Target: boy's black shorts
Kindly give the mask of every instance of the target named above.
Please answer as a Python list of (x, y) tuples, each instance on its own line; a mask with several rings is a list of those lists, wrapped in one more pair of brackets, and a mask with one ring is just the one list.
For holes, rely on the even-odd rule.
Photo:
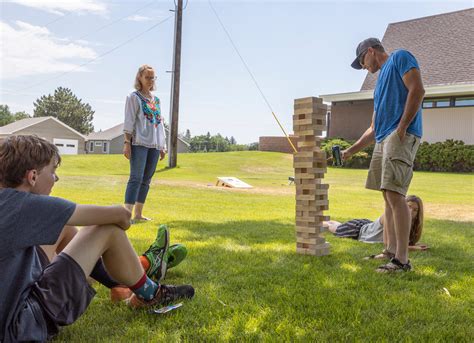
[(44, 318), (47, 324), (48, 334), (48, 338), (57, 334), (60, 326), (68, 325), (74, 322), (81, 316), (88, 306), (96, 293), (94, 289), (89, 285), (82, 269), (76, 261), (65, 253), (60, 253), (50, 264), (46, 266), (41, 277), (32, 287), (32, 291), (29, 297), (31, 301), (36, 301), (39, 305), (43, 312)]

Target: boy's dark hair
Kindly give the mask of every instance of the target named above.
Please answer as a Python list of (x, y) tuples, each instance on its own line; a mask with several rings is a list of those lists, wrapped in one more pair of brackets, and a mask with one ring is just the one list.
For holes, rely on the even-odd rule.
[(50, 163), (54, 157), (58, 166), (61, 160), (57, 147), (53, 144), (43, 139), (33, 135), (19, 135), (9, 137), (0, 144), (0, 187), (7, 188), (14, 188), (22, 184), (23, 180), (27, 171), (35, 169), (39, 171)]

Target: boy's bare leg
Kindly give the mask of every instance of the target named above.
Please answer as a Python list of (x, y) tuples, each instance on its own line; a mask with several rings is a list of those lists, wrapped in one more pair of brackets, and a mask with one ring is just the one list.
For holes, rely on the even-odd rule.
[(145, 273), (133, 248), (125, 232), (117, 226), (113, 225), (105, 225), (101, 226), (96, 226), (86, 227), (80, 230), (72, 240), (62, 251), (75, 260), (80, 266), (87, 277), (90, 274), (98, 260), (101, 256), (109, 274), (113, 279), (122, 284), (129, 286), (135, 285)]
[(404, 196), (398, 193), (392, 191), (386, 190), (385, 194), (392, 211), (393, 217), (393, 221), (395, 230), (396, 242), (396, 249), (395, 256), (401, 263), (406, 264), (408, 261), (408, 248), (411, 218), (410, 217), (410, 211), (407, 204)]
[(58, 239), (55, 244), (51, 245), (42, 245), (41, 247), (48, 257), (51, 262), (55, 255), (62, 251), (66, 245), (70, 242), (77, 233), (78, 229), (74, 226), (66, 225), (63, 229)]
[(385, 249), (389, 252), (395, 254), (397, 249), (397, 243), (395, 229), (394, 220), (394, 216), (392, 208), (390, 203), (387, 197), (387, 192), (390, 191), (383, 190), (383, 194), (385, 202), (384, 225), (384, 237)]

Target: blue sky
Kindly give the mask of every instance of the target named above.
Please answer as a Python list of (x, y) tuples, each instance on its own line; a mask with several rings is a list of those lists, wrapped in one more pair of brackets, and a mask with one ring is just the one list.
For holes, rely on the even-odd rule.
[[(154, 66), (158, 77), (156, 95), (161, 98), (165, 120), (169, 114), (169, 101), (172, 63), (174, 18), (164, 20), (173, 15), (174, 1), (141, 1), (11, 0), (1, 2), (0, 103), (9, 105), (12, 111), (26, 111), (32, 115), (34, 101), (42, 95), (52, 94), (58, 86), (68, 87), (95, 110), (94, 123), (96, 130), (105, 129), (122, 122), (125, 96), (131, 91), (138, 66), (146, 63)], [(288, 132), (292, 132), (291, 121), (293, 99), (323, 94), (358, 91), (366, 73), (349, 68), (359, 41), (370, 36), (382, 38), (388, 24), (472, 7), (471, 1), (259, 1), (233, 1), (213, 0), (213, 5), (275, 112)], [(256, 142), (259, 136), (282, 135), (267, 106), (218, 22), (207, 1), (190, 0), (184, 12), (183, 29), (180, 114), (179, 132), (190, 129), (192, 135), (211, 133), (235, 137), (239, 143)], [(161, 21), (165, 22), (148, 32), (140, 34)], [(123, 45), (128, 39), (139, 37)], [(117, 47), (114, 51), (99, 57)]]

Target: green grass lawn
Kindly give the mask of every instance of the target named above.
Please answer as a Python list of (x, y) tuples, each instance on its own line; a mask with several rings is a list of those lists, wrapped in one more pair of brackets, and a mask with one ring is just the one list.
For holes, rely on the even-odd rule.
[[(142, 253), (155, 238), (157, 223), (167, 223), (171, 229), (171, 243), (183, 242), (189, 249), (188, 257), (181, 265), (169, 271), (165, 281), (172, 284), (191, 283), (196, 289), (196, 297), (181, 308), (166, 315), (155, 315), (130, 310), (123, 304), (111, 304), (107, 288), (95, 284), (98, 293), (88, 310), (77, 323), (63, 330), (56, 340), (69, 342), (222, 341), (433, 341), (464, 342), (474, 341), (474, 289), (473, 262), (474, 175), (416, 172), (409, 192), (421, 196), (426, 205), (425, 229), (421, 241), (431, 246), (427, 252), (411, 253), (414, 272), (394, 275), (381, 275), (374, 272), (379, 262), (361, 260), (364, 256), (382, 251), (381, 244), (370, 245), (325, 234), (331, 245), (331, 255), (322, 257), (302, 256), (295, 253), (294, 217), (295, 213), (294, 186), (288, 186), (288, 176), (293, 175), (291, 155), (259, 152), (233, 152), (229, 153), (180, 154), (177, 169), (167, 170), (160, 164), (154, 178), (145, 209), (145, 215), (153, 217), (155, 222), (135, 225), (127, 232), (138, 253)], [(65, 156), (58, 172), (60, 179), (52, 194), (80, 203), (121, 204), (128, 176), (128, 162), (121, 156)], [(340, 221), (358, 217), (375, 219), (383, 211), (382, 194), (364, 189), (366, 171), (329, 168), (324, 182), (329, 184), (329, 216)], [(217, 176), (235, 176), (254, 186), (252, 190), (232, 190), (214, 186)]]

